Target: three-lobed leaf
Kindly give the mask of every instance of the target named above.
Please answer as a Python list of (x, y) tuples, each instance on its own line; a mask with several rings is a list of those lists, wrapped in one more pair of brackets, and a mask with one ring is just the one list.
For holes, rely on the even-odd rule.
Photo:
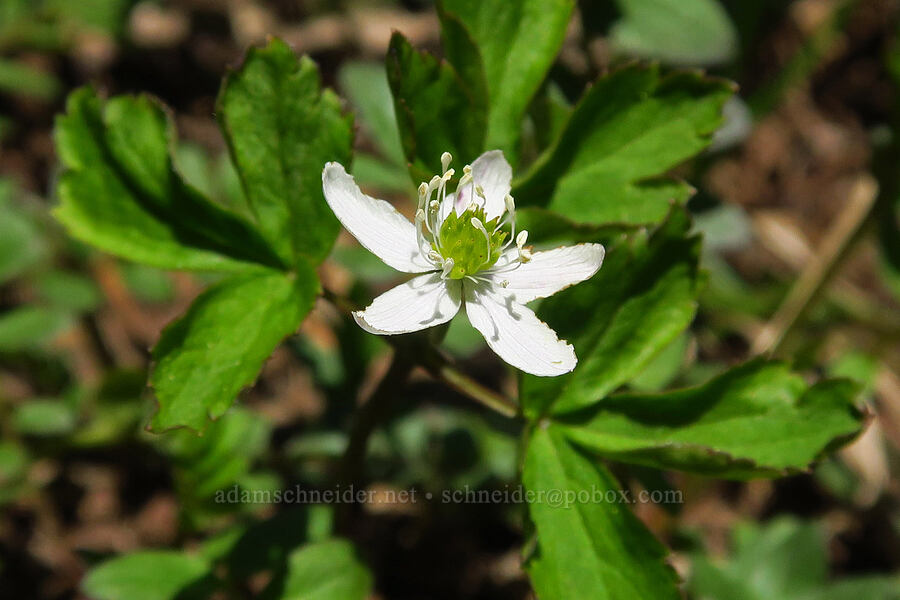
[(236, 166), (248, 201), (262, 233), (283, 259), (290, 264), (303, 259), (320, 262), (328, 255), (339, 230), (339, 224), (324, 200), (321, 181), (322, 168), (329, 160), (349, 164), (353, 137), (352, 117), (343, 115), (339, 99), (329, 90), (322, 90), (316, 65), (306, 57), (298, 60), (288, 45), (276, 38), (265, 47), (250, 49), (242, 67), (226, 76), (218, 102), (220, 123)]
[(520, 205), (545, 206), (579, 222), (597, 224), (619, 223), (648, 224), (661, 222), (673, 202), (684, 203), (693, 191), (686, 183), (663, 178), (669, 170), (701, 151), (709, 144), (711, 136), (721, 123), (721, 108), (734, 91), (724, 80), (709, 79), (695, 73), (676, 73), (662, 77), (657, 66), (634, 66), (624, 68), (598, 80), (579, 102), (558, 140), (514, 186), (513, 194)]
[(203, 429), (209, 418), (216, 418), (224, 414), (242, 388), (253, 382), (265, 360), (281, 340), (293, 332), (310, 309), (319, 290), (318, 279), (312, 267), (299, 262), (297, 274), (268, 271), (231, 277), (213, 286), (198, 297), (184, 316), (167, 327), (152, 353), (156, 363), (150, 378), (159, 402), (159, 410), (152, 422), (155, 429), (186, 426), (199, 430)]
[(535, 527), (536, 547), (526, 566), (537, 595), (543, 600), (571, 599), (574, 594), (587, 600), (630, 600), (636, 598), (679, 599), (675, 573), (665, 562), (666, 550), (620, 500), (620, 486), (605, 468), (573, 447), (554, 426), (546, 428), (539, 426), (533, 430), (525, 452), (523, 483), (529, 496), (529, 513)]
[(64, 169), (57, 188), (60, 204), (53, 212), (73, 236), (117, 256), (154, 266), (171, 269), (241, 271), (258, 264), (281, 268), (283, 263), (249, 222), (209, 201), (185, 183), (173, 167), (169, 151), (172, 140), (170, 119), (160, 104), (146, 96), (135, 97), (121, 96), (103, 103), (92, 89), (84, 88), (69, 96), (66, 114), (58, 118), (55, 132), (57, 147)]
[(722, 477), (742, 478), (756, 476), (772, 476), (806, 468), (826, 450), (858, 433), (863, 415), (854, 404), (859, 387), (849, 380), (824, 380), (810, 387), (784, 364), (756, 360), (733, 369), (698, 387), (657, 394), (622, 394), (609, 397), (583, 411), (560, 418), (558, 422), (567, 437), (583, 447), (608, 458), (663, 469), (675, 469)]

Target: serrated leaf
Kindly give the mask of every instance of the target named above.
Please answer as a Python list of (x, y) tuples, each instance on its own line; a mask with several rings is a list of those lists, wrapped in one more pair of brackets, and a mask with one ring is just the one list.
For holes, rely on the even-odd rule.
[(737, 33), (726, 12), (717, 0), (615, 0), (623, 14), (622, 19), (615, 23), (609, 34), (613, 47), (622, 52), (644, 58), (659, 59), (670, 64), (686, 66), (708, 66), (731, 61), (738, 48)]
[[(466, 84), (453, 67), (425, 52), (416, 51), (402, 35), (395, 32), (392, 37), (386, 58), (386, 68), (395, 104), (395, 109), (405, 155), (410, 164), (413, 179), (428, 180), (434, 174), (441, 172), (440, 157), (445, 150), (453, 154), (455, 164), (471, 163), (484, 150), (484, 139), (487, 120), (487, 102), (484, 81)], [(472, 42), (458, 37), (458, 46)]]
[(339, 230), (339, 223), (327, 205), (322, 191), (321, 174), (325, 163), (331, 161), (349, 165), (353, 138), (352, 117), (342, 114), (339, 99), (329, 90), (322, 90), (317, 69), (313, 61), (305, 57), (299, 60), (284, 42), (274, 39), (266, 47), (250, 49), (241, 68), (229, 74), (223, 85), (218, 102), (220, 124), (238, 170), (246, 197), (264, 235), (283, 259), (292, 263), (300, 257), (318, 263), (328, 255)]
[(143, 551), (117, 557), (106, 562), (90, 571), (82, 582), (82, 592), (93, 600), (183, 600), (208, 598), (210, 591), (205, 581), (211, 566), (203, 558), (173, 551)]
[(533, 419), (548, 411), (559, 414), (587, 406), (598, 401), (641, 372), (653, 357), (675, 339), (691, 323), (697, 307), (696, 299), (701, 279), (698, 269), (700, 239), (685, 237), (687, 223), (684, 214), (676, 211), (668, 221), (649, 237), (639, 234), (609, 248), (600, 271), (591, 279), (547, 299), (539, 308), (538, 315), (556, 330), (560, 337), (574, 345), (579, 362), (573, 373), (553, 378), (543, 378), (526, 375), (521, 380), (520, 397), (526, 414)]
[(241, 389), (253, 382), (266, 359), (282, 339), (293, 332), (310, 309), (319, 288), (316, 275), (310, 266), (299, 263), (296, 277), (271, 271), (233, 277), (213, 286), (196, 299), (186, 314), (166, 328), (153, 351), (153, 358), (157, 362), (150, 378), (159, 402), (159, 410), (152, 423), (155, 430), (182, 426), (202, 430), (210, 418), (217, 418), (227, 410)]
[(280, 600), (363, 600), (370, 595), (372, 584), (372, 577), (368, 570), (359, 560), (351, 543), (344, 540), (330, 540), (307, 545), (291, 553), (287, 561), (287, 571), (284, 581), (276, 581), (267, 597)]
[(58, 118), (55, 132), (57, 149), (65, 169), (57, 188), (60, 204), (53, 212), (73, 236), (112, 254), (160, 268), (241, 271), (258, 264), (281, 268), (282, 263), (251, 225), (236, 215), (211, 203), (186, 184), (173, 169), (170, 152), (172, 126), (163, 108), (149, 97), (117, 97), (104, 104), (90, 88), (82, 88), (69, 97), (66, 114)]
[(860, 430), (863, 414), (853, 405), (860, 387), (849, 380), (825, 380), (810, 387), (784, 364), (756, 360), (731, 370), (703, 385), (683, 390), (649, 395), (625, 394), (611, 396), (584, 411), (561, 418), (562, 429), (571, 440), (605, 457), (662, 469), (676, 469), (723, 477), (739, 478), (777, 475), (806, 468), (826, 450), (848, 440)]
[(577, 589), (577, 597), (587, 600), (631, 600), (636, 598), (677, 599), (681, 597), (676, 586), (676, 574), (665, 562), (666, 551), (631, 512), (627, 505), (618, 503), (620, 486), (604, 467), (593, 462), (570, 445), (552, 425), (547, 429), (535, 427), (527, 446), (522, 480), (529, 495), (529, 512), (536, 530), (536, 548), (526, 565), (537, 595), (542, 600), (569, 599)]
[[(442, 0), (439, 13), (444, 21), (451, 15), (460, 20), (476, 45), (482, 61), (490, 104), (485, 142), (485, 149), (501, 149), (512, 163), (516, 163), (519, 152), (518, 144), (523, 118), (530, 102), (541, 85), (562, 44), (574, 4), (573, 0), (520, 0), (514, 1)], [(451, 56), (450, 60), (461, 73), (464, 67)], [(447, 32), (445, 28), (444, 37), (447, 44)]]
[(660, 222), (670, 209), (672, 202), (684, 203), (693, 190), (685, 183), (663, 178), (669, 170), (699, 152), (710, 143), (711, 136), (721, 123), (722, 106), (732, 93), (732, 87), (724, 81), (705, 78), (695, 73), (676, 73), (661, 77), (658, 67), (629, 66), (598, 80), (577, 105), (559, 139), (514, 186), (513, 194), (520, 205), (545, 206), (581, 223), (605, 224), (612, 223), (645, 224)]

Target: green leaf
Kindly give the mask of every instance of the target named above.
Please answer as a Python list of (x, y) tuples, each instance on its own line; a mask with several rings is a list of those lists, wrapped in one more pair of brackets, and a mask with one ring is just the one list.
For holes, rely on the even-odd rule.
[(641, 232), (609, 248), (600, 271), (590, 280), (568, 289), (544, 301), (537, 314), (556, 330), (560, 337), (574, 345), (579, 362), (574, 372), (560, 377), (544, 378), (524, 375), (521, 382), (520, 395), (525, 413), (533, 419), (548, 411), (559, 414), (595, 403), (640, 373), (648, 363), (689, 325), (696, 311), (698, 289), (702, 279), (698, 271), (700, 241), (697, 237), (684, 238), (688, 225), (683, 212), (674, 212), (668, 221), (649, 237)]
[(203, 558), (172, 551), (143, 551), (117, 557), (104, 563), (90, 571), (82, 582), (82, 592), (93, 600), (182, 600), (208, 598), (209, 590), (205, 582), (210, 566)]
[(62, 435), (70, 432), (75, 428), (77, 416), (72, 407), (58, 400), (46, 399), (32, 399), (18, 406), (15, 411), (13, 421), (15, 429), (20, 433), (25, 435), (46, 436), (53, 436)]
[(165, 433), (159, 443), (170, 457), (175, 467), (175, 477), (178, 491), (184, 503), (194, 505), (213, 498), (217, 492), (233, 485), (250, 472), (252, 466), (268, 446), (270, 429), (266, 419), (248, 410), (235, 407), (218, 420), (211, 423), (202, 437), (189, 430), (179, 430)]
[(97, 309), (103, 301), (102, 295), (97, 285), (88, 277), (67, 271), (55, 270), (41, 274), (36, 280), (35, 284), (41, 298), (46, 302), (55, 306), (75, 312), (86, 313)]
[(849, 380), (825, 380), (809, 387), (784, 364), (756, 360), (731, 370), (701, 386), (660, 394), (622, 394), (609, 397), (586, 410), (563, 418), (565, 434), (575, 442), (606, 457), (662, 469), (676, 469), (723, 477), (772, 476), (807, 468), (822, 453), (849, 439), (860, 431), (863, 414), (853, 405), (860, 388)]
[(353, 138), (351, 117), (342, 114), (339, 99), (329, 90), (322, 91), (318, 71), (313, 61), (305, 57), (298, 60), (288, 45), (275, 38), (266, 47), (250, 49), (242, 68), (227, 75), (218, 102), (220, 123), (239, 173), (246, 197), (263, 233), (282, 258), (290, 262), (303, 257), (317, 263), (328, 255), (340, 228), (339, 223), (325, 201), (321, 184), (322, 170), (326, 162), (335, 161), (349, 165)]
[(0, 58), (0, 90), (15, 95), (33, 98), (47, 102), (51, 101), (60, 93), (63, 88), (61, 81), (53, 74), (19, 61)]
[(11, 185), (0, 181), (0, 213), (2, 217), (0, 221), (0, 285), (28, 270), (44, 258), (47, 253), (46, 245), (32, 219), (23, 211), (18, 208), (7, 196), (12, 194)]
[[(573, 0), (519, 0), (515, 1), (443, 0), (440, 4), (442, 21), (446, 21), (449, 14), (459, 19), (477, 46), (483, 65), (490, 103), (485, 144), (485, 149), (501, 149), (514, 165), (519, 152), (518, 144), (523, 118), (531, 100), (540, 87), (562, 44), (574, 4)], [(463, 72), (465, 66), (451, 56), (451, 60), (458, 71)], [(445, 29), (445, 45), (448, 33)]]
[(739, 525), (733, 532), (733, 554), (727, 561), (711, 561), (705, 556), (694, 556), (691, 578), (688, 587), (694, 596), (710, 600), (853, 600), (861, 598), (876, 600), (897, 600), (900, 596), (900, 586), (896, 577), (853, 577), (835, 580), (828, 580), (826, 539), (820, 525), (810, 522), (805, 522), (789, 517), (780, 517), (762, 525), (748, 523)]
[(514, 186), (513, 194), (520, 205), (545, 206), (579, 222), (598, 224), (613, 223), (646, 224), (659, 222), (670, 211), (671, 202), (684, 203), (693, 190), (685, 183), (663, 178), (667, 171), (704, 149), (721, 122), (721, 108), (734, 91), (728, 82), (703, 77), (695, 73), (676, 73), (661, 77), (658, 66), (630, 66), (598, 80), (575, 108), (563, 132), (556, 142)]
[(671, 64), (689, 66), (707, 66), (724, 63), (733, 59), (738, 48), (737, 33), (726, 12), (717, 0), (616, 0), (624, 16), (613, 27), (609, 35), (614, 48), (622, 52), (644, 58), (659, 59)]
[(72, 325), (72, 316), (68, 311), (40, 306), (30, 305), (16, 308), (7, 312), (0, 314), (0, 352), (14, 352), (39, 348), (50, 342), (58, 334)]
[(398, 165), (405, 165), (406, 160), (401, 142), (391, 91), (383, 63), (350, 62), (343, 65), (339, 71), (338, 76), (341, 88), (358, 114), (358, 120), (382, 155), (392, 163)]
[(537, 595), (542, 600), (568, 599), (576, 589), (578, 597), (587, 600), (677, 599), (681, 597), (676, 586), (676, 574), (665, 563), (666, 551), (652, 535), (619, 499), (620, 485), (604, 467), (593, 462), (570, 445), (551, 425), (548, 429), (535, 427), (526, 449), (523, 478), (529, 496), (529, 511), (536, 530), (536, 548), (526, 565)]
[(317, 277), (311, 267), (298, 263), (303, 268), (295, 277), (271, 271), (234, 277), (217, 284), (198, 297), (184, 316), (167, 327), (152, 352), (156, 364), (150, 379), (159, 401), (159, 410), (152, 422), (156, 430), (185, 425), (198, 430), (203, 429), (208, 419), (220, 417), (233, 402), (239, 391), (255, 379), (264, 361), (283, 338), (292, 333), (312, 306), (318, 287)]
[[(386, 67), (389, 81), (394, 98), (396, 114), (406, 158), (411, 164), (411, 173), (414, 180), (427, 180), (441, 171), (440, 157), (445, 150), (453, 154), (455, 164), (471, 163), (484, 150), (484, 139), (487, 122), (487, 101), (484, 82), (465, 84), (453, 66), (427, 53), (416, 51), (402, 35), (395, 32), (392, 37), (386, 58)], [(458, 46), (472, 42), (457, 34)]]
[(282, 263), (250, 224), (234, 214), (211, 203), (186, 184), (173, 169), (170, 154), (172, 124), (164, 109), (150, 97), (117, 97), (103, 104), (92, 89), (84, 88), (69, 96), (66, 114), (58, 118), (55, 132), (57, 149), (65, 169), (57, 188), (60, 204), (53, 212), (73, 236), (108, 252), (130, 260), (164, 268), (239, 271), (256, 263), (281, 268)]
[(11, 441), (0, 441), (0, 505), (16, 498), (25, 486), (30, 459), (24, 448)]
[(295, 551), (288, 557), (286, 579), (274, 583), (269, 597), (280, 600), (364, 600), (369, 597), (372, 586), (372, 577), (368, 570), (358, 559), (352, 544), (344, 540), (330, 540), (304, 546)]

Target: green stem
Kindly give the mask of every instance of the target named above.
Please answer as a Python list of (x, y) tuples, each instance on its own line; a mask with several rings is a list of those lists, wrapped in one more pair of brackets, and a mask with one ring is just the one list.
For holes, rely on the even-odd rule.
[(519, 414), (519, 406), (515, 401), (487, 388), (457, 369), (448, 358), (435, 348), (429, 348), (427, 353), (423, 358), (423, 365), (433, 377), (443, 382), (460, 393), (506, 417), (513, 418)]

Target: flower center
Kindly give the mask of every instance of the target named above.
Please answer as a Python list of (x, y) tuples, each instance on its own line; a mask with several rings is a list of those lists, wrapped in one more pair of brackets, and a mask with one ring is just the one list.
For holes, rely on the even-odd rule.
[[(462, 279), (494, 266), (503, 252), (515, 241), (519, 257), (502, 266), (501, 270), (514, 270), (531, 259), (531, 251), (523, 246), (527, 239), (527, 231), (522, 231), (516, 236), (515, 205), (512, 197), (508, 195), (504, 198), (501, 214), (488, 221), (485, 209), (487, 201), (484, 190), (474, 181), (471, 167), (467, 164), (457, 185), (456, 202), (468, 196), (469, 204), (462, 212), (458, 213), (452, 196), (447, 198), (447, 185), (454, 177), (454, 170), (448, 167), (453, 157), (445, 152), (441, 158), (443, 174), (421, 184), (418, 189), (419, 199), (415, 222), (419, 248), (431, 263), (441, 271), (444, 279)], [(509, 232), (500, 229), (509, 224)]]
[(440, 248), (434, 248), (445, 261), (449, 259), (453, 260), (453, 266), (445, 276), (451, 279), (459, 279), (495, 265), (502, 251), (507, 232), (497, 229), (499, 217), (486, 221), (484, 209), (478, 206), (469, 208), (459, 216), (452, 210), (440, 227)]

